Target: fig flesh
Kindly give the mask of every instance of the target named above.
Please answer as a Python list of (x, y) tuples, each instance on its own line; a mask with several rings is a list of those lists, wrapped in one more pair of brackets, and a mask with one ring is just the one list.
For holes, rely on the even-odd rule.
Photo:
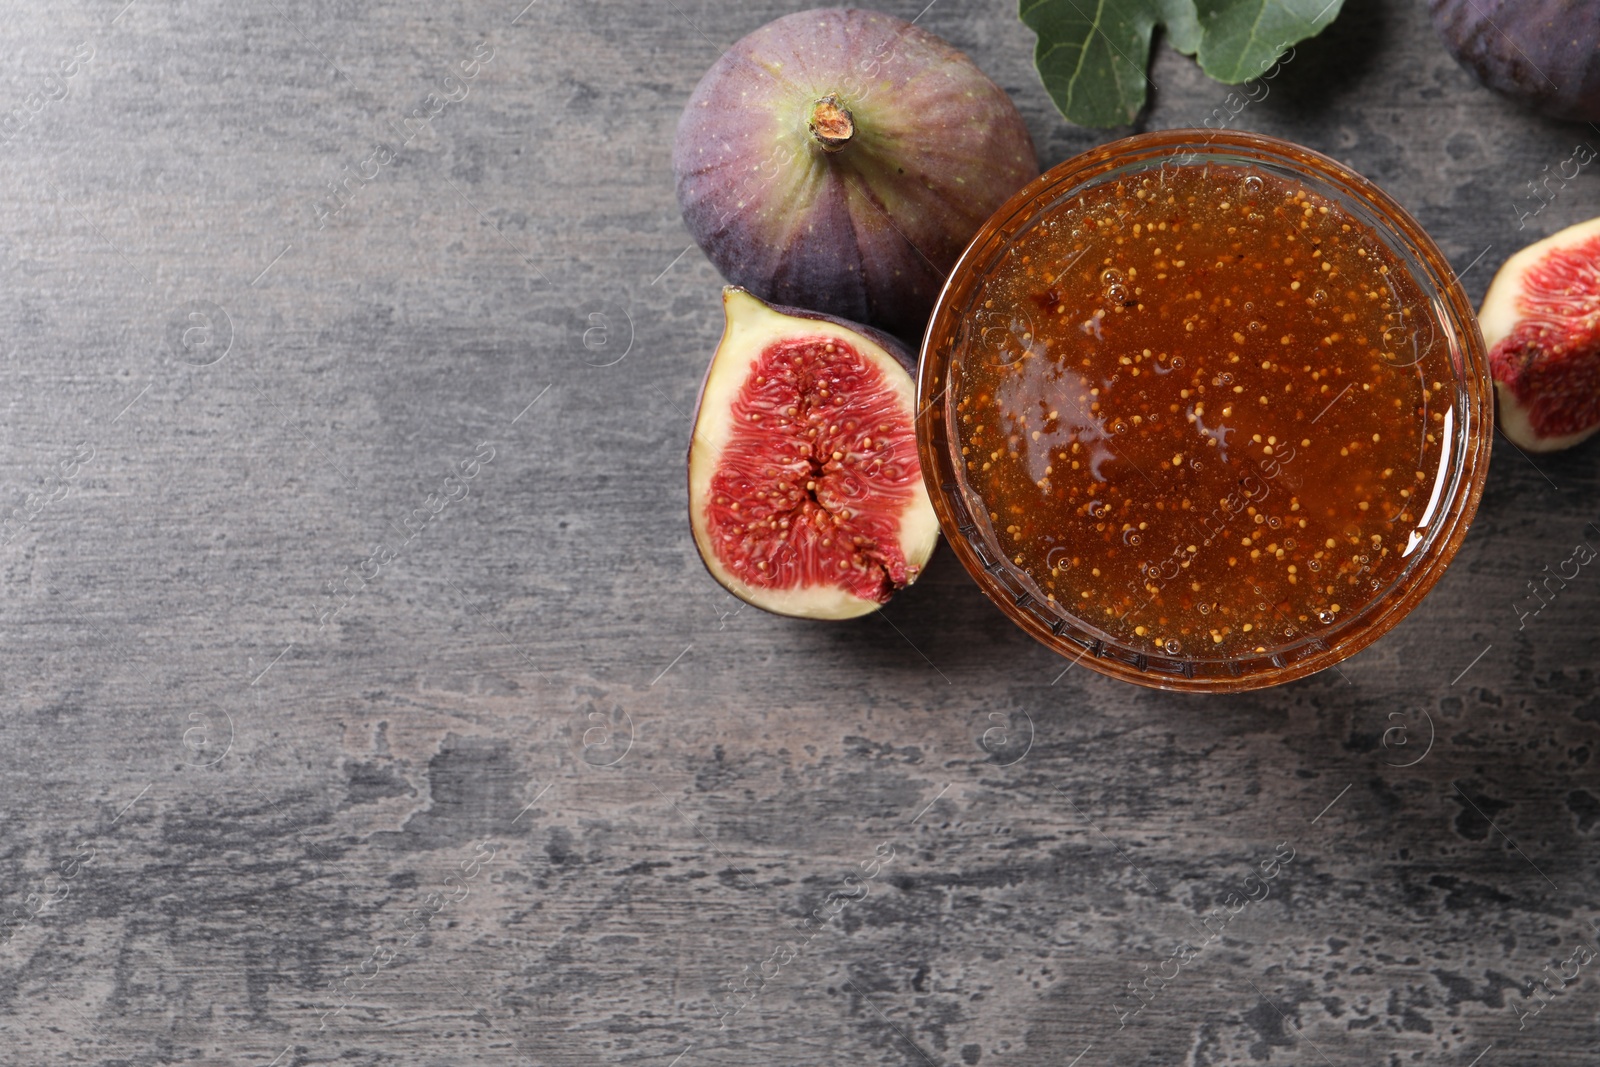
[(875, 330), (816, 313), (768, 305), (741, 288), (724, 288), (725, 328), (702, 388), (688, 460), (690, 519), (696, 545), (709, 572), (731, 593), (759, 608), (779, 614), (818, 619), (847, 619), (877, 610), (896, 591), (916, 580), (936, 545), (939, 527), (922, 479), (914, 432), (914, 385), (908, 369), (912, 356), (896, 340)]
[(1600, 222), (1599, 218), (1568, 228), (1511, 256), (1492, 281), (1479, 315), (1499, 401), (1500, 427), (1508, 438), (1527, 451), (1553, 451), (1574, 446), (1600, 429)]
[(764, 299), (822, 311), (874, 325), (913, 341), (919, 339), (944, 278), (977, 229), (1009, 196), (1040, 173), (1032, 140), (1011, 99), (963, 54), (932, 34), (888, 14), (828, 7), (781, 17), (738, 41), (701, 79), (680, 120), (672, 155), (678, 196), (687, 228), (725, 278)]
[(1430, 8), (1436, 29), (1455, 58), (1485, 86), (1529, 108), (1551, 117), (1581, 121), (1600, 121), (1600, 5), (1590, 0), (1430, 0)]

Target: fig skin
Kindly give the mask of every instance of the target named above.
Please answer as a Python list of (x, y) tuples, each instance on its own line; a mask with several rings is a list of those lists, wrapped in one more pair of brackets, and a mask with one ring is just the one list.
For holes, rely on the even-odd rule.
[[(822, 313), (769, 305), (740, 287), (724, 287), (725, 328), (702, 385), (688, 458), (690, 528), (703, 563), (713, 578), (737, 598), (772, 614), (819, 620), (851, 619), (880, 609), (892, 594), (919, 578), (939, 539), (939, 525), (920, 472), (914, 433), (915, 386), (910, 372), (915, 356), (897, 340), (877, 330)], [(895, 513), (894, 550), (903, 565), (884, 567), (886, 590), (876, 599), (860, 596), (839, 584), (817, 583), (774, 588), (757, 586), (741, 579), (717, 554), (709, 512), (713, 482), (737, 431), (732, 409), (759, 359), (771, 344), (820, 337), (849, 344), (881, 374), (904, 414), (903, 439), (894, 443), (893, 454), (913, 465), (905, 496)], [(813, 499), (824, 505), (825, 490), (819, 487)], [(800, 521), (798, 508), (787, 517)]]
[(781, 17), (738, 41), (702, 78), (680, 118), (672, 156), (678, 197), (689, 232), (725, 277), (764, 300), (827, 312), (851, 321), (872, 324), (913, 342), (919, 340), (945, 276), (977, 229), (1010, 195), (1040, 174), (1033, 142), (1011, 99), (960, 52), (938, 37), (890, 15), (854, 9), (822, 8)]
[(1500, 429), (1512, 442), (1527, 451), (1550, 452), (1573, 447), (1600, 430), (1600, 222), (1599, 218), (1567, 228), (1510, 256), (1492, 281), (1478, 316), (1496, 386)]
[(1430, 0), (1430, 9), (1436, 29), (1453, 56), (1485, 86), (1533, 110), (1554, 118), (1589, 122), (1600, 121), (1600, 5), (1590, 0)]

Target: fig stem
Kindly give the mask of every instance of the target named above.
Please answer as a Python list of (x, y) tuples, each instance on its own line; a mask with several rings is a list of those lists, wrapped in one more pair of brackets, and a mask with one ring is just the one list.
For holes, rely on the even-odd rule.
[(813, 106), (808, 123), (811, 134), (826, 152), (838, 152), (853, 138), (855, 130), (852, 113), (840, 104), (837, 97), (830, 93), (820, 98)]

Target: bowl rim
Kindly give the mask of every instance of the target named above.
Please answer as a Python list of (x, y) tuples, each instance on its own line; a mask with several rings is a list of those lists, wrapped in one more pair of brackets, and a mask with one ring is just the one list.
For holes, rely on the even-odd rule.
[[(918, 364), (915, 432), (924, 480), (946, 539), (968, 573), (1005, 615), (1046, 646), (1103, 674), (1150, 688), (1195, 692), (1239, 692), (1287, 683), (1336, 665), (1390, 632), (1432, 590), (1460, 547), (1481, 500), (1492, 446), (1494, 400), (1487, 353), (1474, 312), (1455, 273), (1437, 245), (1410, 213), (1376, 184), (1329, 156), (1285, 139), (1249, 132), (1180, 128), (1133, 135), (1102, 144), (1059, 163), (1009, 198), (978, 230), (946, 277), (922, 340)], [(1152, 170), (1177, 158), (1182, 166), (1197, 165), (1214, 157), (1275, 165), (1319, 183), (1348, 203), (1359, 203), (1394, 231), (1375, 235), (1393, 250), (1407, 253), (1405, 266), (1445, 332), (1446, 354), (1454, 372), (1455, 394), (1447, 410), (1459, 413), (1440, 507), (1444, 509), (1401, 576), (1342, 623), (1330, 640), (1311, 633), (1254, 655), (1235, 659), (1151, 655), (1103, 635), (1065, 609), (1054, 608), (1028, 591), (1034, 584), (1002, 554), (986, 562), (974, 542), (983, 532), (960, 499), (955, 436), (947, 433), (943, 408), (937, 408), (961, 325), (950, 305), (979, 259), (995, 255), (1033, 223), (1012, 228), (1017, 219), (1040, 215), (1046, 202), (1142, 167)], [(1293, 659), (1283, 653), (1304, 650)]]

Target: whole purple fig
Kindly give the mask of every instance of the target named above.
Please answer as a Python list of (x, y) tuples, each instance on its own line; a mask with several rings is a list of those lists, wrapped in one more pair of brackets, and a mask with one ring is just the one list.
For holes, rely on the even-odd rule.
[(1600, 121), (1600, 4), (1592, 0), (1429, 0), (1435, 27), (1455, 58), (1489, 88), (1529, 108), (1551, 117), (1583, 121)]
[(678, 197), (691, 235), (728, 280), (765, 299), (870, 323), (913, 341), (920, 337), (945, 276), (982, 222), (1012, 194), (1040, 173), (1032, 140), (1012, 101), (960, 51), (902, 19), (870, 11), (827, 7), (781, 17), (738, 41), (702, 78), (679, 121), (673, 155)]

